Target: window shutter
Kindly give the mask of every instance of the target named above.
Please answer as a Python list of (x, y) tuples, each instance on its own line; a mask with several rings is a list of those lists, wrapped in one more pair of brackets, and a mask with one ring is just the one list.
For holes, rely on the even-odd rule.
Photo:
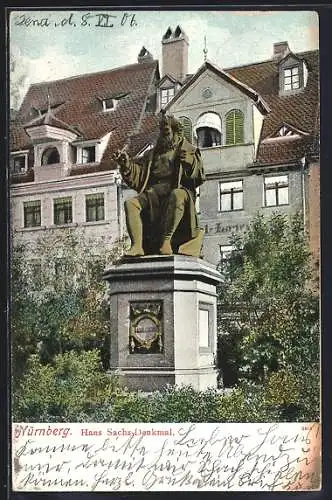
[(240, 144), (244, 142), (244, 117), (243, 113), (239, 110), (231, 110), (226, 117), (226, 145)]
[(190, 142), (192, 142), (192, 124), (190, 119), (186, 117), (180, 117), (179, 120), (183, 127), (183, 133), (185, 138)]
[(235, 110), (234, 113), (234, 128), (235, 134), (234, 132), (235, 138), (235, 144), (240, 144), (244, 142), (244, 123), (243, 114), (240, 110)]
[(226, 145), (229, 145), (234, 144), (234, 126), (233, 111), (232, 111), (228, 113), (226, 117)]

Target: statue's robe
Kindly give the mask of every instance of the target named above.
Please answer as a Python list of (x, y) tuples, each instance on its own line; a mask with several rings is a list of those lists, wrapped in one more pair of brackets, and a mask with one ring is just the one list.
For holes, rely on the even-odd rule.
[[(184, 216), (177, 230), (174, 235), (172, 244), (177, 247), (183, 243), (197, 237), (200, 228), (197, 213), (195, 208), (196, 192), (196, 188), (204, 182), (205, 178), (203, 164), (200, 151), (184, 138), (177, 147), (172, 158), (172, 162), (173, 168), (171, 182), (171, 189), (181, 188), (186, 190), (189, 196)], [(157, 154), (154, 148), (139, 159), (130, 159), (128, 167), (121, 168), (121, 174), (125, 183), (140, 194), (144, 192), (147, 196), (149, 201), (149, 206), (148, 213), (144, 215), (144, 240), (148, 242), (149, 249), (147, 253), (155, 252), (160, 242), (160, 234), (156, 229), (161, 230), (162, 218), (166, 211), (166, 204), (161, 204), (158, 196), (151, 187), (151, 180), (153, 169), (153, 162)], [(185, 150), (189, 155), (191, 159), (190, 164), (184, 162), (180, 160), (180, 150)], [(153, 239), (158, 241), (152, 242)]]

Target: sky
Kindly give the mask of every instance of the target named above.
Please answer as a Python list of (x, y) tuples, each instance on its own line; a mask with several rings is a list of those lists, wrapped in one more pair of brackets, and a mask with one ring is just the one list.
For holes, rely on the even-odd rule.
[(161, 40), (168, 27), (175, 29), (179, 24), (189, 38), (189, 73), (194, 73), (204, 63), (204, 37), (206, 37), (207, 59), (221, 67), (225, 68), (267, 60), (272, 57), (274, 42), (288, 41), (291, 51), (296, 52), (317, 49), (319, 42), (319, 18), (315, 11), (224, 11), (220, 10), (168, 11), (137, 11), (91, 9), (83, 11), (79, 10), (54, 10), (14, 11), (10, 13), (9, 28), (10, 52), (16, 61), (15, 70), (11, 74), (10, 80), (13, 85), (24, 75), (24, 84), (20, 84), (20, 101), (31, 83), (54, 80), (81, 74), (101, 71), (137, 62), (138, 54), (143, 45), (152, 53), (153, 57), (161, 62)]

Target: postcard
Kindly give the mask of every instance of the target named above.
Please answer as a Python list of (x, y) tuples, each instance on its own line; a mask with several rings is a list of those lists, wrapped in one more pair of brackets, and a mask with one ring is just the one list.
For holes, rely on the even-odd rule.
[(10, 104), (11, 343), (12, 366), (12, 488), (13, 492), (214, 491), (317, 491), (321, 489), (320, 334), (320, 184), (319, 17), (313, 10), (136, 10), (93, 8), (86, 10), (11, 10), (8, 15)]

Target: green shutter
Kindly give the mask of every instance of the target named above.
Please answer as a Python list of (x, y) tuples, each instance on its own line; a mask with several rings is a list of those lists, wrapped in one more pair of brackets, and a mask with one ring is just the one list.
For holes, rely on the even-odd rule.
[(240, 144), (244, 142), (244, 118), (243, 113), (239, 110), (231, 110), (226, 117), (226, 145)]
[(244, 123), (243, 114), (242, 112), (238, 110), (234, 110), (234, 130), (235, 144), (240, 144), (244, 142)]
[(192, 124), (190, 119), (186, 117), (180, 117), (179, 120), (181, 124), (182, 124), (184, 137), (191, 143), (192, 141)]
[(229, 145), (234, 144), (234, 132), (233, 134), (234, 126), (233, 111), (231, 111), (227, 114), (226, 119), (226, 145)]

